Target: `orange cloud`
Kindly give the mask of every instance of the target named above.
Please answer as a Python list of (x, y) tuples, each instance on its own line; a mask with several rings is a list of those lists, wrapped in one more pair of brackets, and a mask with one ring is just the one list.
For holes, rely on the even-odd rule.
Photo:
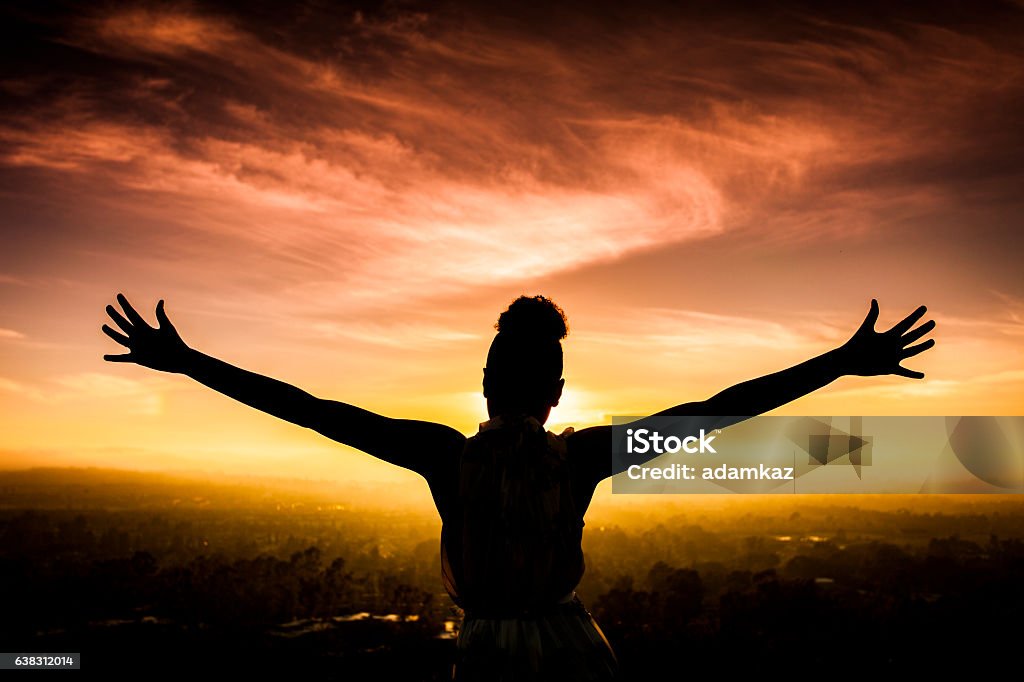
[(957, 401), (1009, 412), (1019, 404), (1020, 260), (1022, 65), (1019, 7), (972, 13), (960, 6), (892, 7), (891, 15), (841, 6), (790, 6), (773, 20), (735, 7), (658, 6), (655, 14), (625, 4), (545, 11), (453, 5), (427, 11), (330, 9), (270, 16), (249, 8), (127, 5), (52, 17), (8, 16), (34, 50), (2, 86), (10, 102), (0, 120), (0, 173), (4, 244), (0, 259), (0, 358), (5, 368), (3, 403), (21, 448), (49, 421), (43, 399), (55, 395), (75, 435), (100, 449), (144, 433), (84, 423), (72, 397), (95, 394), (96, 410), (127, 400), (170, 433), (187, 433), (188, 416), (243, 426), (262, 443), (295, 444), (301, 436), (239, 416), (212, 398), (192, 397), (182, 405), (160, 390), (97, 379), (103, 368), (102, 305), (123, 288), (148, 309), (160, 295), (191, 342), (324, 391), (341, 385), (380, 409), (474, 425), (480, 367), (495, 314), (522, 290), (551, 292), (580, 326), (567, 343), (571, 394), (557, 419), (569, 421), (696, 397), (841, 341), (870, 296), (882, 298), (886, 312), (928, 300), (945, 335), (928, 370), (937, 383), (882, 391), (836, 388), (828, 405), (916, 406), (956, 411)]

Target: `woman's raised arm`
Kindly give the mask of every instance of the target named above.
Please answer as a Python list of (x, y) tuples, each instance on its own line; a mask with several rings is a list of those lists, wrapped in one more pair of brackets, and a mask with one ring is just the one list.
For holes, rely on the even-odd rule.
[[(703, 401), (681, 404), (656, 413), (653, 417), (688, 417), (693, 430), (723, 428), (776, 408), (823, 387), (844, 375), (895, 375), (917, 379), (923, 378), (924, 374), (901, 366), (902, 361), (926, 351), (934, 345), (934, 340), (918, 341), (936, 326), (932, 320), (913, 328), (928, 309), (922, 305), (890, 329), (880, 332), (874, 329), (879, 313), (878, 302), (873, 299), (867, 316), (849, 340), (838, 348), (786, 369), (734, 385)], [(600, 426), (581, 430), (570, 436), (570, 447), (575, 450), (577, 461), (589, 472), (594, 484), (617, 473), (612, 467), (612, 426)]]
[(166, 315), (163, 299), (156, 306), (157, 327), (151, 327), (122, 294), (118, 294), (117, 299), (123, 310), (123, 315), (110, 304), (105, 309), (121, 333), (105, 324), (101, 329), (111, 338), (130, 351), (120, 355), (104, 355), (104, 359), (111, 362), (128, 362), (160, 371), (183, 374), (244, 404), (290, 422), (316, 431), (332, 439), (394, 464), (407, 468), (429, 478), (439, 459), (461, 447), (465, 437), (450, 427), (430, 422), (390, 418), (344, 403), (318, 398), (290, 384), (245, 370), (191, 348), (185, 343)]

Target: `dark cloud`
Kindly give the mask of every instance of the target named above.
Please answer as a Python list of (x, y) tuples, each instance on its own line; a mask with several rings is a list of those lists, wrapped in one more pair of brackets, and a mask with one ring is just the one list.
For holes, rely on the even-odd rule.
[[(516, 3), (279, 3), (147, 4), (143, 3), (11, 5), (5, 8), (6, 96), (0, 142), (9, 201), (74, 201), (108, 215), (133, 216), (195, 235), (188, 244), (244, 244), (282, 263), (277, 281), (302, 281), (311, 272), (358, 273), (365, 269), (423, 263), (404, 272), (418, 288), (435, 281), (434, 257), (413, 257), (432, 230), (450, 240), (453, 250), (494, 243), (509, 266), (493, 273), (498, 280), (601, 262), (655, 246), (735, 230), (772, 237), (819, 238), (916, 222), (926, 231), (928, 215), (968, 201), (1018, 211), (1024, 142), (1018, 122), (1024, 115), (1020, 6), (1007, 3), (851, 4), (823, 3), (559, 3), (557, 7)], [(441, 284), (471, 283), (488, 269), (471, 257), (451, 265)], [(508, 245), (543, 237), (562, 263), (536, 269), (526, 247)], [(162, 227), (150, 237), (189, 258), (210, 259)], [(991, 223), (989, 233), (1009, 246), (1019, 246), (1017, 235)], [(102, 238), (125, 240), (115, 227)]]

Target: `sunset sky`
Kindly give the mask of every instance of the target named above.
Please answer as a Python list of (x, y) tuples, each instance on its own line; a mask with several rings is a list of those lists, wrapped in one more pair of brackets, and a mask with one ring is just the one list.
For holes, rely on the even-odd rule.
[(480, 374), (497, 315), (518, 294), (546, 294), (569, 315), (564, 397), (548, 426), (584, 426), (706, 397), (735, 382), (788, 366), (845, 342), (877, 297), (885, 327), (923, 303), (937, 323), (935, 349), (906, 363), (927, 378), (847, 378), (784, 409), (789, 414), (1024, 415), (1024, 5), (1017, 3), (858, 3), (850, 10), (833, 3), (732, 4), (570, 3), (558, 11), (496, 2), (485, 13), (470, 4), (368, 3), (37, 3), (3, 4), (0, 152), (0, 466), (89, 466), (404, 481), (395, 468), (233, 402), (183, 378), (101, 360), (120, 349), (101, 332), (105, 307), (121, 291), (150, 319), (160, 297), (187, 343), (209, 354), (329, 397), (394, 416), (438, 420), (470, 434), (485, 417)]

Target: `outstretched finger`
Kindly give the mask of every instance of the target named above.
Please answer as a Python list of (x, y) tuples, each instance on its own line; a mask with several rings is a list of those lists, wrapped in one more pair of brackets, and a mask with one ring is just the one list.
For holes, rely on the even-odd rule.
[(156, 308), (156, 315), (160, 328), (164, 329), (169, 328), (174, 328), (166, 314), (164, 307), (164, 300), (160, 299)]
[(893, 373), (894, 374), (910, 378), (919, 379), (923, 379), (925, 375), (921, 372), (913, 371), (901, 366), (897, 366)]
[(124, 295), (119, 293), (117, 296), (118, 301), (124, 310), (128, 318), (134, 325), (149, 326), (147, 322), (142, 317), (128, 301)]
[(900, 354), (901, 359), (903, 359), (915, 356), (927, 350), (936, 344), (934, 340), (930, 339), (922, 343), (903, 349)]
[(113, 340), (123, 346), (129, 347), (130, 343), (129, 337), (126, 336), (112, 329), (108, 325), (104, 324), (102, 327), (102, 331)]
[(106, 305), (106, 311), (113, 321), (126, 333), (130, 335), (133, 331), (133, 327), (131, 323), (126, 320), (112, 305)]
[(876, 299), (872, 299), (869, 311), (863, 322), (862, 321), (861, 329), (873, 330), (879, 314), (879, 307)]
[(135, 360), (134, 356), (130, 353), (126, 354), (118, 355), (108, 354), (104, 355), (103, 359), (110, 362), (134, 362)]
[(927, 310), (926, 306), (922, 305), (888, 331), (889, 333), (896, 336), (901, 336), (908, 330), (924, 315)]
[(910, 331), (901, 337), (901, 341), (905, 345), (912, 343), (916, 341), (934, 329), (936, 325), (933, 319), (929, 321), (913, 330)]

